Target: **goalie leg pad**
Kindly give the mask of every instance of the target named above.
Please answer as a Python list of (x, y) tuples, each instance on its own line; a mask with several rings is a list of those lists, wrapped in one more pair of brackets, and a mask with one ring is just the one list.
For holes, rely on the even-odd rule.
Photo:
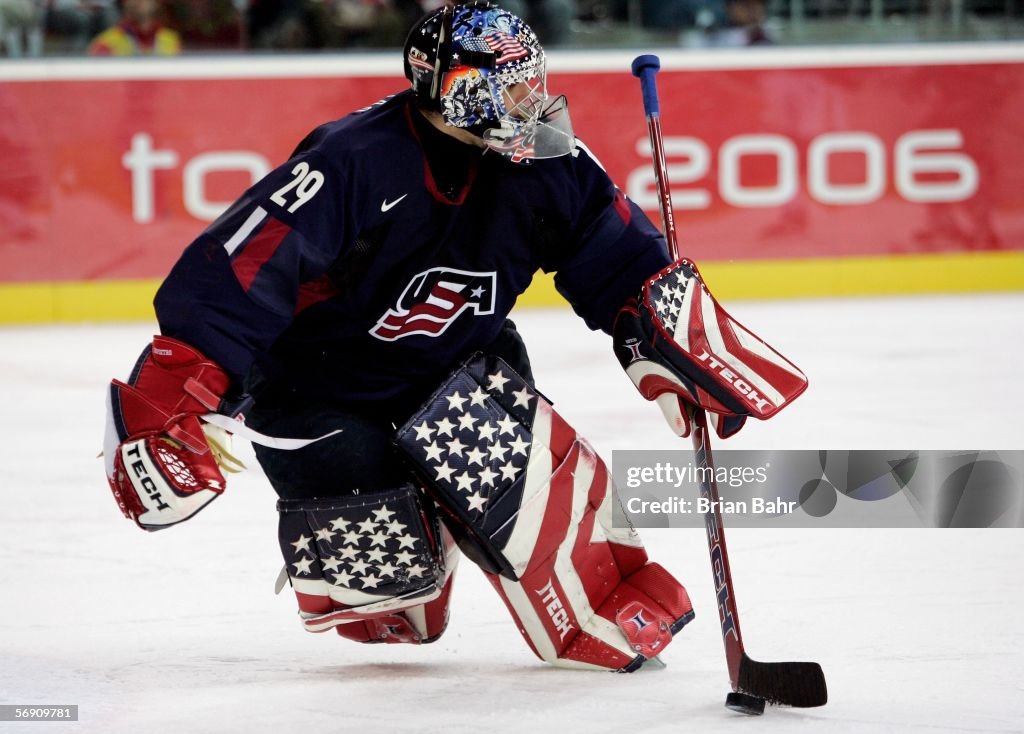
[[(400, 430), (396, 442), (414, 464), (435, 500), (444, 509), (465, 553), (481, 566), (511, 612), (531, 648), (545, 661), (572, 667), (631, 670), (660, 650), (692, 615), (692, 608), (682, 586), (649, 560), (634, 529), (613, 527), (612, 508), (617, 499), (607, 468), (586, 441), (577, 435), (546, 400), (497, 357), (476, 356), (463, 365)], [(637, 640), (637, 624), (620, 623), (618, 616), (628, 607), (666, 632), (649, 643)]]
[(440, 596), (426, 603), (407, 608), (388, 615), (340, 624), (335, 629), (339, 635), (347, 639), (365, 643), (391, 643), (426, 644), (436, 641), (445, 631), (449, 617), (449, 601), (451, 588), (454, 576), (450, 573)]
[[(358, 626), (338, 632), (343, 636), (364, 641), (421, 641), (441, 635), (447, 615), (447, 598), (458, 555), (451, 537), (438, 522), (430, 504), (422, 501), (419, 493), (411, 484), (392, 490), (328, 498), (279, 500), (279, 541), (305, 630), (319, 632), (353, 623)], [(440, 598), (444, 600), (439, 607), (424, 608)]]

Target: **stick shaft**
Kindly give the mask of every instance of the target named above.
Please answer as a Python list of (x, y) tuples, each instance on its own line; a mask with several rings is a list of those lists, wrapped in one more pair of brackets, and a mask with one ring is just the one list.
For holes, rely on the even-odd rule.
[(632, 72), (640, 81), (644, 109), (647, 122), (654, 163), (654, 167), (664, 230), (670, 253), (674, 260), (680, 256), (667, 171), (667, 165), (660, 119), (660, 105), (655, 77), (660, 67), (660, 59), (655, 55), (649, 54), (637, 57), (632, 64)]
[(693, 409), (691, 413), (692, 427), (691, 435), (698, 469), (702, 478), (700, 494), (711, 505), (704, 517), (722, 635), (730, 678), (733, 690), (739, 690), (740, 668), (744, 653), (744, 647), (726, 541), (719, 494), (715, 477), (715, 467), (710, 445), (707, 417), (703, 410)]
[[(718, 490), (714, 475), (714, 462), (710, 446), (707, 416), (703, 410), (694, 407), (689, 409), (692, 425), (692, 440), (698, 467), (702, 477), (700, 494), (711, 506), (704, 516), (719, 613), (721, 629), (732, 687), (737, 690), (744, 649), (726, 543)], [(669, 184), (655, 75), (661, 64), (656, 56), (639, 56), (633, 63), (633, 73), (640, 79), (654, 165), (655, 174), (665, 234), (671, 256), (676, 260), (680, 256)]]
[(671, 256), (674, 260), (680, 257), (674, 214), (667, 174), (667, 165), (660, 119), (660, 115), (647, 115), (647, 120), (657, 183), (659, 202), (662, 216), (664, 231)]

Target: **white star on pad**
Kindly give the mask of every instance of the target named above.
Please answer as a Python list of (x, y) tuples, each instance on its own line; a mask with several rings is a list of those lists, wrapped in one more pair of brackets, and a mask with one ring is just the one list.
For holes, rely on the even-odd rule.
[(313, 561), (313, 559), (309, 557), (304, 557), (297, 562), (291, 563), (296, 569), (296, 574), (303, 574), (310, 575), (310, 567)]
[(511, 481), (515, 479), (520, 470), (520, 468), (509, 463), (502, 466), (500, 470), (503, 479), (509, 480)]
[(343, 532), (346, 530), (349, 524), (349, 521), (342, 517), (338, 517), (330, 522), (332, 529), (336, 531)]
[(434, 430), (429, 427), (426, 421), (424, 422), (414, 428), (417, 435), (417, 440), (428, 442), (431, 440)]
[(468, 395), (472, 406), (483, 407), (487, 398), (487, 393), (478, 385), (476, 389)]
[(440, 461), (443, 450), (436, 442), (433, 442), (424, 448), (428, 461)]
[(509, 449), (500, 443), (494, 443), (489, 448), (489, 453), (492, 460), (504, 461), (505, 454)]
[(322, 560), (322, 565), (324, 569), (334, 572), (337, 572), (339, 567), (342, 562), (342, 558), (333, 557), (329, 557)]
[(467, 461), (467, 465), (474, 465), (482, 466), (484, 465), (483, 461), (485, 453), (477, 447), (473, 447), (466, 455)]
[(481, 487), (488, 486), (494, 487), (494, 479), (499, 475), (488, 466), (479, 472), (479, 476)]
[(387, 533), (381, 530), (370, 535), (370, 547), (377, 546), (386, 547), (386, 542), (388, 538)]
[(493, 424), (488, 421), (480, 426), (478, 429), (478, 433), (481, 439), (489, 441), (493, 440), (493, 434), (498, 430)]
[(383, 562), (386, 555), (386, 551), (380, 548), (372, 548), (366, 552), (367, 557), (371, 561), (378, 563), (378, 564)]
[(458, 438), (454, 438), (452, 441), (448, 442), (447, 446), (449, 454), (449, 457), (457, 456), (461, 456), (466, 447)]
[(353, 573), (356, 573), (361, 575), (366, 573), (366, 569), (370, 567), (370, 564), (360, 559), (358, 559), (351, 564)]
[(334, 584), (337, 585), (349, 586), (353, 577), (349, 572), (345, 571), (340, 572), (335, 574)]
[(379, 530), (370, 536), (370, 547), (379, 546), (382, 548), (387, 548), (387, 533), (383, 530)]
[(395, 537), (399, 544), (399, 548), (414, 548), (417, 539), (415, 537), (408, 534), (403, 534), (405, 535)]
[(531, 401), (535, 396), (530, 393), (529, 388), (525, 387), (518, 391), (512, 391), (515, 398), (514, 406), (521, 406), (528, 409)]
[(361, 535), (356, 530), (347, 531), (343, 536), (346, 545), (358, 546), (361, 539)]
[(457, 470), (449, 465), (447, 461), (435, 468), (436, 473), (436, 477), (438, 480), (451, 481), (452, 474)]
[(520, 437), (516, 437), (510, 445), (512, 452), (512, 457), (519, 453), (526, 458), (528, 455), (526, 449), (531, 445)]
[(415, 557), (415, 555), (406, 551), (400, 551), (394, 555), (399, 564), (408, 566)]
[(392, 521), (386, 525), (388, 533), (396, 535), (405, 529), (406, 525), (401, 523), (397, 521)]
[(295, 552), (299, 553), (305, 550), (309, 551), (309, 543), (313, 540), (302, 533), (296, 541), (290, 544), (295, 548)]
[(418, 564), (409, 568), (409, 573), (410, 577), (422, 577), (426, 573), (427, 569)]
[(339, 557), (342, 559), (351, 561), (356, 559), (360, 549), (350, 546), (346, 546), (339, 549)]
[(330, 544), (332, 537), (336, 534), (333, 530), (322, 528), (315, 531), (315, 535), (317, 540)]
[(506, 383), (509, 382), (509, 378), (505, 377), (500, 369), (495, 373), (488, 375), (489, 382), (488, 385), (488, 389), (497, 392), (503, 392)]
[(369, 534), (373, 532), (376, 524), (374, 520), (368, 518), (356, 525), (360, 528), (360, 532), (365, 534)]
[(473, 426), (477, 420), (472, 414), (467, 412), (459, 416), (458, 421), (460, 430), (471, 431), (473, 430)]
[(463, 404), (466, 402), (467, 398), (462, 397), (460, 393), (457, 391), (445, 398), (448, 402), (450, 411), (454, 411), (463, 412)]
[(456, 482), (459, 490), (468, 492), (472, 490), (473, 477), (467, 472), (464, 472), (457, 477), (456, 478)]
[(446, 416), (436, 423), (438, 435), (446, 435), (449, 437), (453, 437), (452, 429), (456, 426)]
[(478, 493), (474, 493), (467, 498), (468, 505), (470, 510), (482, 512), (485, 506), (487, 501), (485, 497)]
[(517, 424), (509, 415), (505, 415), (502, 419), (498, 421), (499, 435), (503, 435), (507, 434), (511, 436), (515, 436), (514, 430)]
[(391, 521), (391, 519), (396, 513), (388, 509), (386, 505), (382, 505), (379, 509), (372, 511), (375, 521), (382, 523), (386, 523)]
[(374, 576), (368, 575), (361, 579), (364, 588), (376, 588), (380, 583), (380, 579)]
[(385, 576), (394, 577), (398, 569), (399, 568), (389, 562), (385, 564), (381, 564), (378, 568), (378, 570), (381, 576)]

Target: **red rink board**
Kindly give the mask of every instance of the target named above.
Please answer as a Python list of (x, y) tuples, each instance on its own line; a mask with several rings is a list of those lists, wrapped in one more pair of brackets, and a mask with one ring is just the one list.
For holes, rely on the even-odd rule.
[[(805, 63), (794, 67), (665, 69), (658, 75), (663, 123), (683, 253), (701, 261), (1024, 249), (1024, 62), (1013, 60), (965, 63), (876, 63), (828, 68)], [(404, 87), (402, 78), (377, 74), (268, 76), (264, 78), (218, 78), (219, 60), (189, 60), (204, 67), (203, 78), (175, 78), (172, 63), (149, 77), (88, 79), (88, 73), (0, 79), (0, 282), (117, 280), (160, 277), (203, 226), (268, 166), (280, 164), (309, 129)], [(567, 94), (577, 132), (621, 186), (658, 221), (639, 88), (626, 63), (621, 70), (565, 70), (551, 73), (551, 91)]]

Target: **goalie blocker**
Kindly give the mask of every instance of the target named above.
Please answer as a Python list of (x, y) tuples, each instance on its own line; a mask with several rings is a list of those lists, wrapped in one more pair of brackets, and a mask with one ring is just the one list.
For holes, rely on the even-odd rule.
[(239, 468), (226, 449), (230, 439), (226, 431), (201, 420), (201, 416), (220, 409), (231, 381), (226, 372), (190, 345), (165, 336), (156, 336), (139, 358), (127, 383), (114, 379), (108, 387), (104, 449), (105, 467), (109, 485), (122, 512), (145, 530), (159, 530), (189, 519), (225, 491), (225, 482), (221, 467), (231, 471)]
[(528, 644), (542, 660), (565, 667), (633, 671), (662, 650), (694, 615), (685, 589), (658, 564), (651, 563), (635, 530), (613, 527), (612, 508), (617, 499), (607, 468), (590, 446), (555, 411), (550, 403), (498, 357), (477, 355), (464, 364), (398, 432), (397, 442), (426, 484), (430, 494), (446, 513), (448, 525), (464, 553), (480, 566), (511, 612)]
[(693, 263), (683, 259), (668, 266), (646, 280), (638, 301), (627, 303), (617, 316), (613, 336), (617, 359), (645, 399), (657, 402), (671, 429), (679, 436), (688, 436), (691, 430), (689, 412), (694, 407), (708, 411), (717, 434), (724, 439), (740, 430), (748, 416), (763, 420), (770, 418), (808, 388), (807, 377), (787, 359), (732, 318), (710, 293)]

